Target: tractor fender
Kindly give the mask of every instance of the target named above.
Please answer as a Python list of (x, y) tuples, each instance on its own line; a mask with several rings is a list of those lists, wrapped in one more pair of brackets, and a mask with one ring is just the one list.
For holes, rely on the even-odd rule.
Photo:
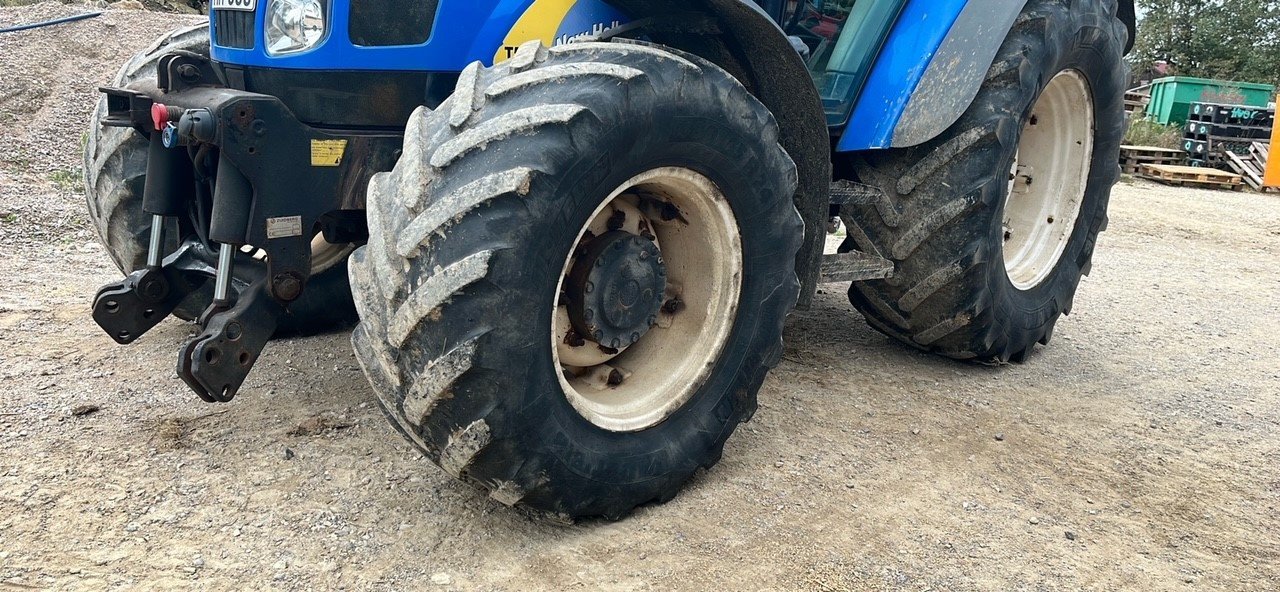
[[(995, 56), (1025, 5), (1027, 0), (910, 0), (886, 41), (836, 148), (839, 152), (915, 146), (937, 137), (958, 120), (976, 97)], [(1133, 0), (1119, 0), (1116, 15), (1130, 30), (1126, 50), (1131, 49), (1136, 26)]]
[(805, 63), (777, 24), (753, 0), (606, 0), (633, 19), (640, 31), (654, 42), (698, 55), (715, 63), (733, 75), (772, 112), (781, 127), (780, 143), (797, 165), (799, 180), (795, 204), (805, 223), (805, 242), (797, 257), (797, 270), (802, 286), (799, 308), (807, 308), (816, 291), (825, 236), (831, 177), (830, 138), (820, 98)]

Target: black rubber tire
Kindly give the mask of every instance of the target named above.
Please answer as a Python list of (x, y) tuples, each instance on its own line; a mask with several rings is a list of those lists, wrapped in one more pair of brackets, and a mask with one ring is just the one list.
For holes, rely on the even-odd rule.
[[(495, 500), (569, 519), (586, 516), (623, 517), (639, 504), (670, 499), (697, 470), (715, 465), (729, 436), (756, 409), (756, 395), (768, 370), (780, 360), (782, 324), (800, 292), (794, 260), (803, 238), (803, 224), (791, 200), (797, 183), (796, 167), (778, 143), (778, 129), (771, 114), (726, 72), (698, 58), (643, 45), (612, 43), (569, 44), (549, 51), (536, 44), (524, 46), (514, 59), (490, 69), (474, 64), (462, 74), (456, 93), (434, 113), (421, 108), (409, 119), (404, 154), (392, 173), (376, 176), (368, 195), (371, 242), (353, 255), (350, 266), (361, 321), (353, 338), (356, 353), (389, 419), (410, 441), (450, 474), (486, 489)], [(609, 193), (637, 174), (666, 165), (698, 170), (721, 188), (738, 218), (745, 265), (738, 313), (723, 353), (708, 378), (685, 405), (655, 426), (628, 434), (603, 430), (577, 413), (562, 393), (549, 341), (556, 286), (578, 232)], [(388, 338), (392, 323), (399, 324), (400, 340)], [(407, 229), (416, 218), (435, 222)]]
[[(89, 123), (84, 158), (84, 171), (89, 218), (117, 268), (126, 275), (145, 266), (151, 220), (142, 210), (143, 189), (145, 184), (148, 148), (148, 140), (133, 129), (101, 126), (101, 120), (106, 114), (105, 97), (100, 99)], [(338, 264), (311, 278), (302, 297), (289, 306), (289, 314), (280, 320), (278, 334), (305, 334), (321, 332), (354, 323), (356, 317), (345, 266)], [(157, 63), (165, 54), (177, 51), (187, 51), (205, 55), (209, 54), (209, 29), (207, 23), (173, 31), (161, 37), (147, 49), (134, 56), (121, 69), (111, 85), (115, 87), (124, 87), (141, 80), (156, 78)], [(212, 300), (212, 287), (208, 286), (185, 300), (173, 314), (185, 320), (197, 319)], [(166, 229), (169, 250), (176, 249), (176, 226), (171, 222)]]
[[(855, 155), (846, 163), (863, 182), (881, 188), (883, 197), (873, 203), (845, 207), (841, 215), (850, 233), (843, 250), (855, 249), (894, 260), (895, 276), (887, 280), (856, 282), (850, 287), (849, 298), (874, 328), (909, 345), (950, 357), (988, 363), (1023, 362), (1038, 343), (1047, 344), (1060, 314), (1069, 313), (1081, 277), (1088, 272), (1097, 237), (1107, 224), (1106, 210), (1112, 187), (1119, 178), (1118, 155), (1125, 129), (1123, 98), (1126, 76), (1122, 58), (1128, 32), (1117, 17), (1114, 0), (1031, 0), (1017, 19), (994, 62), (976, 100), (958, 122), (941, 136), (921, 146)], [(1043, 90), (1058, 72), (1069, 69), (1081, 71), (1092, 89), (1095, 114), (1094, 150), (1080, 216), (1060, 261), (1044, 282), (1024, 292), (1009, 281), (1003, 258), (1003, 212), (1012, 164), (1023, 128)]]

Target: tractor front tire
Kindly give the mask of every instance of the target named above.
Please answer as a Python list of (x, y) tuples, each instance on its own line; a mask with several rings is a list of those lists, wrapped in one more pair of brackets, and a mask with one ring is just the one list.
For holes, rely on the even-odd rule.
[(850, 234), (842, 250), (857, 250), (893, 259), (896, 269), (892, 279), (853, 283), (848, 294), (852, 302), (875, 329), (915, 347), (954, 358), (994, 364), (1025, 361), (1037, 343), (1048, 344), (1058, 317), (1070, 311), (1081, 277), (1088, 272), (1098, 233), (1105, 228), (1110, 190), (1119, 177), (1118, 152), (1126, 127), (1122, 100), (1126, 79), (1122, 57), (1128, 32), (1117, 17), (1115, 0), (1030, 0), (999, 51), (978, 96), (960, 120), (941, 136), (921, 146), (860, 154), (838, 163), (883, 193), (874, 203), (846, 207), (841, 214)]
[(505, 63), (486, 69), (475, 63), (463, 72), (454, 95), (434, 112), (420, 108), (408, 122), (403, 156), (392, 172), (375, 177), (368, 194), (370, 243), (356, 252), (349, 264), (361, 319), (353, 337), (355, 351), (385, 413), (407, 439), (449, 474), (483, 488), (495, 500), (563, 518), (598, 516), (617, 519), (646, 502), (669, 500), (698, 469), (714, 466), (730, 433), (753, 413), (764, 376), (781, 358), (781, 328), (800, 291), (794, 263), (804, 226), (792, 201), (798, 173), (780, 144), (773, 116), (726, 72), (699, 58), (646, 45), (611, 43), (570, 44), (549, 50), (532, 41)]
[[(84, 158), (86, 195), (90, 221), (117, 268), (126, 275), (145, 266), (152, 219), (142, 209), (149, 144), (147, 138), (131, 128), (105, 127), (100, 123), (107, 113), (105, 97), (100, 99), (90, 119)], [(289, 305), (288, 314), (279, 319), (278, 334), (311, 334), (350, 324), (356, 319), (344, 262), (340, 261), (311, 277), (301, 298)], [(127, 87), (135, 82), (156, 78), (158, 61), (166, 54), (183, 51), (209, 56), (209, 28), (207, 23), (166, 33), (123, 66), (112, 83), (112, 87)], [(212, 301), (212, 281), (208, 286), (185, 299), (173, 313), (187, 321), (196, 320)], [(191, 227), (190, 223), (171, 218), (166, 225), (166, 251), (171, 252), (178, 247), (176, 238), (181, 229)]]

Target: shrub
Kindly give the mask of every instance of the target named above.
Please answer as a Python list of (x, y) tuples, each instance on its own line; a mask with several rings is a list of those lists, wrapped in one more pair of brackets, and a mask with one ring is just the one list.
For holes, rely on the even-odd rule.
[(1123, 141), (1127, 145), (1150, 146), (1172, 149), (1177, 149), (1181, 148), (1182, 132), (1181, 127), (1177, 126), (1159, 124), (1153, 120), (1145, 118), (1137, 118), (1132, 121)]

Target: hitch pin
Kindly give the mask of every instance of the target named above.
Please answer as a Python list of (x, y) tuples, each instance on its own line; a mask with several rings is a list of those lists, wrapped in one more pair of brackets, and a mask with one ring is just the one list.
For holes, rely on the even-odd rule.
[(233, 260), (235, 249), (231, 244), (221, 242), (220, 247), (217, 271), (215, 282), (214, 299), (214, 303), (225, 304), (229, 302), (229, 295), (232, 272)]

